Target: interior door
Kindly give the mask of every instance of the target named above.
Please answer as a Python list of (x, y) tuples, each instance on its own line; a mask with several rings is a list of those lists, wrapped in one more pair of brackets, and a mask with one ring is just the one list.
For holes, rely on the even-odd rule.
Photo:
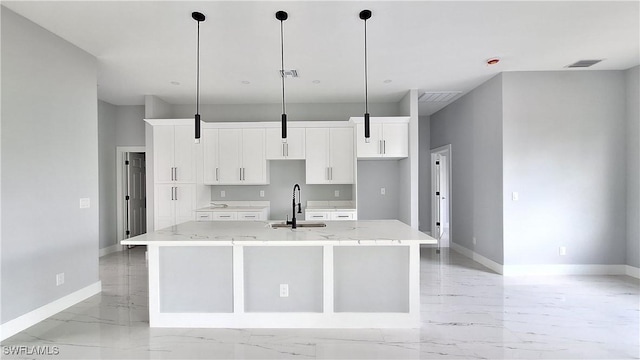
[(127, 193), (125, 199), (127, 206), (127, 220), (128, 228), (126, 233), (128, 237), (132, 237), (146, 233), (146, 186), (145, 153), (128, 153), (127, 184)]

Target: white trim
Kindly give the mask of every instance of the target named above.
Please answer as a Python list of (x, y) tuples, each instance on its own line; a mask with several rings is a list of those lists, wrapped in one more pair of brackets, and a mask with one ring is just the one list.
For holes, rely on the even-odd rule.
[(109, 254), (116, 252), (122, 251), (124, 247), (120, 245), (118, 243), (111, 246), (105, 248), (99, 249), (99, 257), (102, 257)]
[(539, 265), (508, 265), (504, 266), (505, 269), (504, 276), (526, 276), (555, 275), (626, 275), (625, 265), (582, 264), (541, 264)]
[(101, 280), (90, 285), (36, 309), (17, 318), (0, 325), (0, 340), (4, 340), (52, 316), (90, 297), (101, 292)]
[[(410, 116), (389, 116), (387, 117), (371, 117), (370, 120), (371, 123), (410, 123)], [(363, 123), (364, 121), (364, 117), (350, 117), (349, 122), (356, 124)]]
[(123, 171), (124, 163), (124, 153), (134, 152), (145, 153), (145, 163), (148, 159), (145, 146), (116, 146), (116, 208), (117, 212), (116, 216), (117, 220), (116, 241), (116, 246), (122, 240), (124, 239), (124, 226), (125, 218), (123, 197), (124, 199), (123, 187), (124, 177), (125, 175)]
[(452, 249), (457, 252), (477, 262), (499, 274), (504, 274), (504, 266), (477, 253), (473, 251), (454, 242), (450, 242), (451, 248)]
[[(200, 126), (203, 128), (280, 128), (281, 122), (267, 121), (237, 122), (207, 122), (203, 121)], [(291, 121), (287, 122), (288, 127), (303, 128), (343, 127), (352, 127), (355, 125), (348, 121), (339, 120), (341, 121)], [(188, 119), (144, 119), (145, 122), (153, 126), (162, 125), (192, 125), (194, 120), (192, 117)]]
[(625, 265), (626, 269), (626, 275), (629, 276), (639, 279), (640, 279), (640, 268), (631, 266), (629, 265)]
[(452, 242), (450, 247), (455, 251), (483, 265), (496, 272), (505, 276), (534, 276), (557, 275), (625, 275), (640, 279), (640, 268), (634, 267), (627, 265), (589, 264), (545, 264), (523, 265), (501, 265), (467, 248)]
[(435, 198), (436, 185), (435, 182), (435, 167), (434, 163), (435, 155), (440, 154), (446, 154), (447, 160), (447, 173), (448, 207), (448, 240), (444, 243), (439, 243), (439, 247), (450, 247), (452, 242), (452, 215), (453, 199), (452, 176), (452, 147), (450, 143), (430, 150), (430, 160), (431, 190), (429, 195), (431, 204), (431, 233), (435, 234), (436, 211), (435, 210), (436, 205)]

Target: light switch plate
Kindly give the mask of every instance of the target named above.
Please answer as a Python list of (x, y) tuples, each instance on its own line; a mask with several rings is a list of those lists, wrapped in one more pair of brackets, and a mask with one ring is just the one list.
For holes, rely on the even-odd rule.
[(340, 195), (340, 194), (339, 190), (335, 190), (334, 192), (334, 196), (337, 197), (341, 196)]
[(517, 192), (512, 192), (512, 200), (514, 201), (518, 201), (519, 199), (519, 193)]
[(80, 198), (79, 203), (79, 207), (82, 208), (90, 208), (90, 198)]
[(260, 190), (259, 195), (260, 197), (264, 197), (265, 195), (265, 194), (264, 190)]
[(383, 195), (385, 195), (386, 194), (386, 190), (383, 186), (380, 190), (380, 194)]
[(221, 190), (220, 192), (220, 196), (223, 198), (226, 197), (226, 192), (225, 190)]
[(289, 295), (289, 291), (288, 284), (280, 284), (280, 297), (288, 297)]
[(56, 274), (56, 286), (60, 286), (60, 285), (64, 284), (64, 273), (58, 273), (60, 274)]

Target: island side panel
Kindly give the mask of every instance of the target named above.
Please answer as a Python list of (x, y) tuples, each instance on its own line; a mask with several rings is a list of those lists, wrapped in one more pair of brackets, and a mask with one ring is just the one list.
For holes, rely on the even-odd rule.
[(359, 245), (355, 246), (334, 246), (334, 312), (377, 313), (410, 313), (410, 270), (410, 246), (368, 246)]
[(164, 313), (233, 313), (233, 259), (231, 246), (162, 246), (159, 251), (159, 312)]
[[(249, 246), (244, 248), (244, 278), (245, 312), (249, 313), (262, 312), (315, 312), (319, 313), (323, 311), (323, 248), (319, 246)], [(281, 286), (286, 286), (288, 294), (281, 294)]]

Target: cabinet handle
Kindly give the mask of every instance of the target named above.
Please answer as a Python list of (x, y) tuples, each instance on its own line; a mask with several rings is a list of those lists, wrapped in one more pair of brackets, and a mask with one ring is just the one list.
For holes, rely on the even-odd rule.
[(177, 201), (178, 200), (177, 191), (177, 187), (174, 187), (175, 191), (175, 200)]
[(215, 171), (216, 177), (216, 181), (219, 181), (219, 168), (216, 168)]
[(311, 217), (316, 218), (321, 218), (324, 216), (320, 215), (314, 215)]
[(386, 140), (383, 140), (383, 154), (386, 154)]
[(285, 145), (286, 153), (287, 158), (289, 155), (288, 147), (288, 143), (285, 144), (286, 146)]
[(382, 140), (379, 140), (379, 153), (382, 154), (383, 154)]
[(177, 167), (174, 167), (174, 172), (175, 176), (174, 180), (176, 181), (178, 180), (177, 173)]
[(330, 180), (333, 180), (333, 170), (332, 172), (333, 168), (332, 167), (328, 168), (330, 169)]
[(174, 198), (174, 187), (171, 187), (171, 199), (173, 202)]
[(230, 218), (230, 215), (221, 215), (218, 217), (223, 218)]
[(347, 218), (350, 216), (346, 215), (339, 215), (336, 217), (341, 218)]
[(283, 157), (287, 156), (285, 154), (285, 145), (287, 144), (283, 143), (282, 142), (281, 152)]

